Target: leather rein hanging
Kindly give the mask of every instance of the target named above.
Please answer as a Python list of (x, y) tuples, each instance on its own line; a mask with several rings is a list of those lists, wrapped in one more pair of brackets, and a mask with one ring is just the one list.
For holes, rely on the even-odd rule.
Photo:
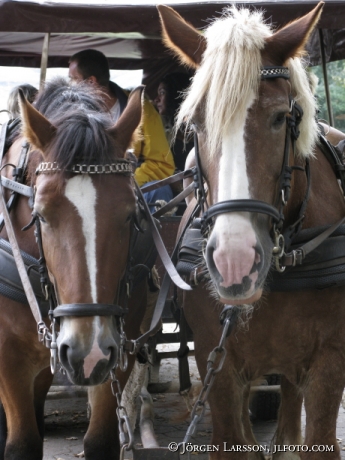
[[(285, 252), (287, 242), (289, 247), (291, 240), (301, 229), (310, 193), (310, 171), (308, 158), (305, 159), (305, 167), (289, 165), (290, 148), (295, 155), (295, 144), (299, 134), (299, 127), (303, 114), (302, 108), (290, 96), (290, 111), (287, 117), (286, 133), (282, 167), (279, 179), (279, 195), (277, 207), (259, 200), (249, 199), (242, 199), (222, 201), (208, 207), (201, 218), (201, 231), (204, 237), (208, 236), (213, 225), (215, 217), (220, 214), (232, 212), (253, 212), (268, 215), (272, 221), (272, 235), (274, 243), (273, 254), (275, 261), (276, 271), (283, 272), (288, 265), (293, 266), (301, 264), (306, 255), (318, 246), (344, 222), (345, 217), (302, 247), (287, 254)], [(292, 173), (295, 170), (305, 171), (307, 182), (306, 192), (298, 214), (297, 220), (283, 232), (284, 216), (284, 208), (290, 196)], [(207, 206), (206, 195), (202, 179), (204, 176), (202, 170), (196, 130), (194, 128), (194, 138), (195, 154), (199, 180), (197, 198), (202, 207)], [(260, 74), (261, 80), (280, 78), (290, 79), (289, 68), (280, 66), (273, 67), (269, 66), (261, 69)]]

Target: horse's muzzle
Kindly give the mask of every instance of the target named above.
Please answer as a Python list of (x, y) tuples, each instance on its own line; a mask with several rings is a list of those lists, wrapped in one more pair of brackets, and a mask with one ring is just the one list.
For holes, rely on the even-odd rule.
[(104, 382), (113, 368), (117, 365), (121, 340), (116, 317), (124, 315), (124, 309), (116, 305), (100, 304), (64, 304), (57, 307), (54, 311), (54, 317), (60, 320), (60, 332), (57, 341), (60, 362), (72, 383), (80, 385), (96, 385)]

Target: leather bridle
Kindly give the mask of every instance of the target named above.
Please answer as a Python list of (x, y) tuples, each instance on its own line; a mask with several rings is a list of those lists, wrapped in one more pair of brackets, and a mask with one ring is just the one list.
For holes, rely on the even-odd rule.
[[(111, 304), (79, 304), (63, 304), (56, 306), (53, 310), (48, 312), (55, 318), (59, 318), (62, 316), (123, 316), (126, 310), (117, 305)], [(132, 167), (130, 162), (124, 159), (118, 159), (113, 164), (97, 165), (83, 165), (79, 164), (73, 165), (70, 169), (65, 171), (74, 174), (118, 174), (128, 176), (132, 175)], [(40, 269), (42, 286), (43, 290), (51, 293), (54, 289), (49, 280), (43, 249), (40, 222), (38, 217), (34, 213), (32, 223), (36, 222), (36, 229), (35, 234), (38, 245), (40, 256)], [(61, 171), (61, 170), (56, 162), (41, 162), (36, 170), (36, 175), (43, 174), (52, 174)]]
[[(270, 217), (272, 221), (272, 234), (274, 241), (274, 246), (273, 253), (276, 258), (276, 267), (280, 272), (285, 269), (279, 264), (279, 259), (283, 256), (285, 247), (282, 231), (284, 222), (284, 207), (289, 199), (291, 186), (291, 178), (293, 170), (301, 170), (306, 172), (307, 180), (307, 191), (304, 202), (306, 203), (309, 197), (310, 181), (309, 164), (306, 158), (305, 168), (289, 165), (290, 150), (295, 151), (295, 144), (300, 132), (298, 128), (303, 115), (303, 109), (290, 97), (290, 109), (289, 116), (286, 117), (286, 133), (282, 167), (279, 178), (279, 195), (276, 207), (270, 204), (259, 200), (249, 199), (241, 199), (221, 201), (210, 206), (204, 211), (201, 220), (201, 229), (203, 236), (207, 238), (214, 224), (215, 218), (221, 214), (233, 212), (248, 212), (264, 214)], [(197, 164), (198, 176), (196, 182), (196, 197), (202, 210), (207, 207), (206, 194), (204, 184), (197, 133), (194, 128), (196, 166)], [(280, 66), (269, 66), (261, 69), (260, 74), (261, 80), (281, 78), (288, 79), (290, 78), (289, 68)], [(304, 217), (304, 213), (306, 205), (302, 204), (297, 223), (301, 225)], [(291, 227), (295, 230), (297, 225)]]
[[(120, 368), (126, 368), (126, 359), (124, 356), (123, 344), (127, 342), (123, 327), (124, 326), (123, 317), (127, 313), (127, 309), (115, 304), (62, 304), (57, 306), (57, 296), (54, 287), (49, 278), (43, 250), (40, 221), (38, 216), (34, 213), (31, 221), (23, 230), (30, 228), (34, 223), (36, 226), (35, 234), (39, 252), (39, 267), (41, 286), (46, 299), (49, 300), (50, 306), (48, 314), (51, 324), (50, 331), (43, 320), (36, 298), (23, 262), (22, 256), (17, 242), (9, 216), (7, 207), (4, 201), (3, 193), (2, 196), (4, 220), (15, 260), (25, 293), (32, 312), (37, 324), (39, 338), (51, 352), (51, 372), (55, 373), (57, 362), (57, 343), (56, 320), (63, 316), (115, 316), (119, 329), (121, 344), (119, 344), (120, 356), (119, 362)], [(119, 159), (110, 165), (73, 165), (67, 172), (74, 174), (116, 174), (132, 176), (132, 167), (129, 161), (123, 159)], [(61, 170), (56, 163), (48, 162), (43, 162), (37, 167), (36, 174), (53, 174)], [(4, 138), (6, 133), (6, 126), (3, 130)], [(34, 190), (31, 196), (34, 203)], [(28, 189), (31, 187), (24, 186)]]

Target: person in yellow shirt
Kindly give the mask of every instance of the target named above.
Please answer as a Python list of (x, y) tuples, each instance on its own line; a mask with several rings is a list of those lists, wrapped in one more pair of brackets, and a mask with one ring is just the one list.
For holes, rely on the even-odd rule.
[[(152, 183), (170, 176), (174, 173), (175, 167), (173, 156), (166, 138), (163, 124), (161, 120), (160, 116), (151, 103), (145, 98), (143, 109), (143, 116), (142, 131), (143, 139), (134, 145), (134, 153), (137, 159), (137, 165), (134, 175), (139, 187)], [(72, 81), (86, 81), (90, 83), (99, 85), (106, 96), (105, 103), (111, 114), (113, 121), (116, 122), (126, 106), (128, 98), (128, 93), (110, 80), (110, 76), (108, 60), (104, 54), (94, 49), (88, 49), (77, 53), (72, 56), (69, 61), (69, 76)], [(173, 198), (173, 194), (169, 184), (156, 190), (143, 194), (150, 207), (152, 213), (155, 209), (154, 203), (158, 200), (163, 200), (168, 202)]]

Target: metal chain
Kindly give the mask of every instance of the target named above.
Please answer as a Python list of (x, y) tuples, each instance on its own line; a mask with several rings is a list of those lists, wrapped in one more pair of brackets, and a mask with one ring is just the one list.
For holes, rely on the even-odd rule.
[[(198, 423), (200, 422), (204, 415), (206, 408), (205, 404), (217, 374), (222, 370), (226, 355), (226, 350), (224, 346), (229, 331), (229, 327), (233, 324), (232, 319), (234, 307), (227, 309), (222, 320), (223, 328), (222, 335), (218, 346), (213, 349), (209, 355), (207, 362), (207, 373), (203, 383), (203, 387), (196, 402), (195, 403), (191, 415), (191, 422), (187, 430), (184, 440), (180, 445), (186, 445), (194, 434)], [(214, 364), (218, 360), (218, 364), (215, 368)]]
[[(69, 169), (64, 171), (75, 173), (73, 174), (125, 174), (132, 174), (132, 166), (130, 162), (124, 159), (119, 159), (116, 163), (101, 165), (95, 165), (75, 164)], [(36, 174), (42, 174), (53, 173), (58, 172), (64, 170), (59, 167), (59, 165), (57, 162), (41, 162), (36, 170)]]
[[(125, 407), (121, 404), (122, 390), (119, 382), (115, 375), (115, 371), (114, 369), (110, 372), (111, 382), (111, 388), (112, 394), (116, 397), (118, 408), (117, 406), (116, 412), (118, 419), (119, 438), (121, 451), (121, 457), (123, 458), (124, 451), (128, 451), (132, 449), (134, 444), (134, 435), (132, 430), (130, 424), (129, 418)], [(127, 435), (124, 430), (124, 427), (126, 427)]]

